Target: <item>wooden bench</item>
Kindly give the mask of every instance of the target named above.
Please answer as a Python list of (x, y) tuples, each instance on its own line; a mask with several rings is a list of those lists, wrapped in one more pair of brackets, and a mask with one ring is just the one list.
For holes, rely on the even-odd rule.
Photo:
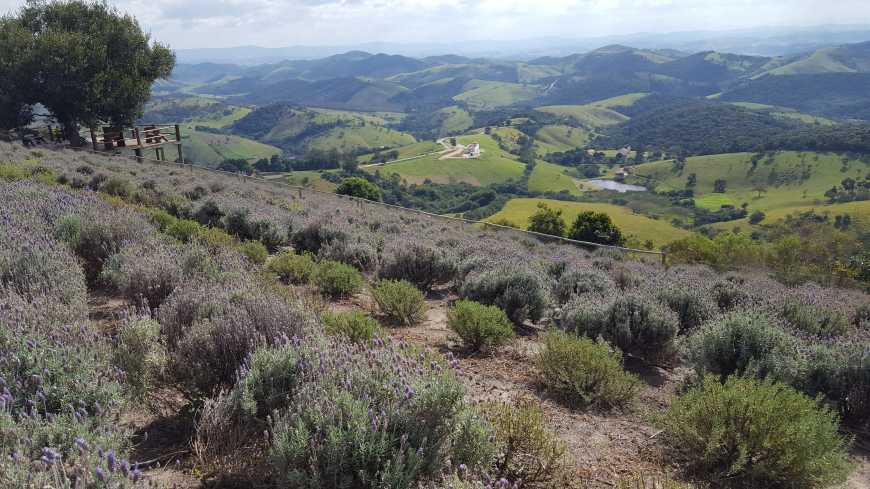
[(103, 127), (103, 137), (100, 142), (104, 145), (105, 150), (110, 150), (116, 147), (126, 147), (126, 142), (122, 128), (112, 127)]
[(144, 138), (144, 145), (160, 144), (168, 141), (165, 135), (160, 132), (160, 129), (155, 126), (145, 126), (142, 131)]

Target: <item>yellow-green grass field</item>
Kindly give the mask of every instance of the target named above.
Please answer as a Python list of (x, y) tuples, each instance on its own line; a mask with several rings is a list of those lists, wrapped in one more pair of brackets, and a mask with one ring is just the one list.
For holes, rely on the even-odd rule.
[[(252, 162), (261, 158), (270, 158), (274, 155), (279, 155), (283, 152), (279, 148), (238, 136), (214, 134), (196, 131), (190, 126), (186, 126), (183, 131), (183, 148), (186, 161), (206, 167), (215, 167), (227, 159), (245, 159)], [(167, 152), (172, 153), (171, 147)], [(172, 154), (167, 154), (170, 158)]]
[(595, 128), (612, 126), (626, 121), (630, 119), (624, 115), (605, 107), (601, 107), (593, 105), (556, 105), (539, 107), (535, 110), (573, 119), (577, 123), (587, 127)]
[(434, 116), (440, 122), (439, 135), (445, 136), (447, 135), (461, 133), (469, 129), (473, 126), (473, 120), (470, 114), (465, 110), (457, 106), (451, 106), (439, 110), (435, 112)]
[[(818, 214), (828, 214), (832, 219), (838, 215), (848, 214), (852, 221), (851, 227), (862, 232), (870, 232), (870, 201), (858, 201), (843, 203), (800, 206), (779, 208), (765, 212), (765, 218), (757, 226), (772, 224), (785, 218), (790, 215), (812, 211)], [(710, 226), (722, 230), (731, 230), (736, 227), (744, 231), (752, 229), (753, 225), (749, 224), (748, 218), (738, 220), (716, 223)]]
[(535, 143), (537, 147), (537, 154), (542, 156), (550, 153), (566, 151), (585, 146), (589, 141), (591, 135), (587, 130), (564, 125), (547, 125), (539, 129), (535, 135)]
[[(633, 167), (633, 174), (652, 178), (656, 190), (663, 191), (684, 188), (689, 175), (694, 173), (698, 176), (695, 191), (696, 204), (711, 208), (717, 203), (729, 198), (731, 204), (738, 206), (748, 202), (748, 211), (760, 210), (766, 213), (774, 210), (819, 205), (827, 200), (824, 193), (847, 177), (857, 178), (866, 175), (870, 166), (858, 160), (844, 160), (844, 156), (830, 153), (798, 152), (777, 152), (772, 162), (761, 159), (753, 171), (750, 161), (753, 153), (723, 154), (688, 158), (684, 169), (680, 174), (674, 173), (672, 161), (652, 162)], [(713, 185), (718, 178), (726, 181), (725, 194), (714, 194)], [(646, 183), (644, 179), (636, 179), (640, 183)]]
[[(398, 160), (427, 154), (440, 152), (445, 148), (440, 144), (431, 140), (427, 140), (396, 148), (392, 148), (399, 152)], [(374, 152), (369, 154), (361, 155), (357, 160), (362, 164), (370, 162), (374, 155)]]
[(501, 150), (495, 140), (485, 134), (474, 134), (457, 137), (459, 144), (467, 145), (473, 142), (480, 143), (482, 151), (478, 159), (439, 159), (440, 155), (432, 155), (417, 159), (375, 167), (367, 167), (367, 171), (380, 171), (383, 175), (397, 174), (410, 183), (422, 183), (428, 179), (436, 183), (465, 182), (474, 185), (487, 185), (521, 177), (525, 166), (511, 155)]
[(371, 124), (362, 126), (332, 128), (326, 133), (309, 140), (306, 146), (310, 149), (327, 150), (335, 149), (342, 152), (348, 152), (353, 150), (379, 148), (395, 148), (410, 145), (418, 141), (410, 134)]
[(528, 187), (530, 191), (539, 192), (551, 192), (558, 193), (564, 191), (577, 196), (582, 194), (573, 178), (564, 173), (568, 168), (543, 161), (538, 161), (529, 178)]
[(466, 103), (475, 110), (484, 110), (507, 106), (535, 98), (542, 92), (541, 86), (504, 82), (476, 80), (472, 80), (463, 87), (464, 91), (453, 98), (453, 100)]
[(655, 247), (659, 248), (677, 239), (689, 236), (691, 232), (675, 227), (663, 220), (656, 220), (634, 213), (628, 208), (611, 204), (572, 202), (543, 199), (520, 198), (510, 200), (500, 212), (486, 219), (491, 222), (499, 222), (504, 220), (524, 229), (528, 226), (528, 220), (537, 210), (538, 202), (544, 202), (551, 208), (564, 211), (562, 215), (568, 227), (579, 213), (586, 211), (604, 212), (609, 215), (618, 228), (634, 243), (642, 243), (648, 240), (652, 241)]
[(337, 185), (327, 180), (323, 179), (320, 172), (314, 171), (293, 171), (286, 175), (285, 181), (290, 185), (301, 186), (325, 192), (332, 192), (336, 189)]
[(639, 92), (637, 93), (630, 93), (594, 102), (586, 105), (591, 106), (595, 106), (604, 108), (625, 107), (633, 106), (635, 103), (649, 95), (649, 93), (643, 92)]
[(252, 109), (245, 107), (237, 107), (233, 106), (223, 110), (217, 111), (209, 115), (191, 120), (189, 124), (196, 126), (201, 126), (219, 129), (230, 125), (252, 112)]

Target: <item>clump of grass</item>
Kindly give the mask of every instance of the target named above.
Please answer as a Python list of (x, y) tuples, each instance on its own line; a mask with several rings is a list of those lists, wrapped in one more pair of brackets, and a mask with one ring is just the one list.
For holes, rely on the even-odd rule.
[(495, 349), (511, 341), (515, 335), (513, 326), (504, 311), (494, 306), (488, 306), (467, 300), (460, 300), (455, 303), (448, 313), (448, 327), (460, 337), (466, 347), (476, 351)]
[(383, 280), (373, 289), (372, 294), (380, 311), (390, 323), (400, 325), (411, 326), (419, 323), (425, 318), (426, 304), (423, 293), (412, 284), (406, 281)]
[(341, 336), (354, 343), (364, 343), (369, 341), (378, 336), (382, 335), (383, 331), (379, 323), (373, 318), (359, 311), (339, 313), (325, 312), (321, 317), (326, 333), (333, 336)]
[(239, 247), (239, 252), (245, 256), (253, 263), (257, 265), (263, 265), (269, 257), (267, 248), (260, 241), (248, 241), (243, 243)]
[(638, 377), (623, 370), (621, 352), (613, 350), (604, 342), (596, 342), (588, 338), (573, 336), (560, 331), (551, 331), (544, 337), (544, 347), (536, 360), (542, 383), (550, 390), (557, 394), (572, 406), (588, 407), (592, 406), (605, 408), (624, 407), (631, 403), (640, 388), (640, 381)]
[(325, 295), (334, 298), (343, 298), (356, 294), (362, 289), (363, 279), (359, 271), (348, 265), (334, 261), (326, 260), (319, 263), (313, 276), (313, 281), (320, 291)]
[(493, 427), (497, 454), (493, 469), (498, 477), (516, 481), (522, 480), (523, 484), (532, 487), (547, 486), (560, 478), (567, 465), (565, 456), (566, 446), (547, 425), (543, 412), (536, 401), (523, 399), (513, 404), (489, 402), (481, 406), (482, 411)]
[(783, 384), (749, 378), (731, 377), (723, 385), (716, 377), (708, 376), (703, 382), (675, 400), (660, 422), (673, 449), (687, 461), (693, 470), (719, 485), (730, 487), (810, 488), (824, 487), (845, 481), (850, 469), (847, 452), (848, 440), (838, 433), (839, 424), (836, 415), (819, 401), (808, 397)]
[(293, 284), (303, 284), (310, 281), (316, 269), (316, 265), (310, 254), (298, 255), (288, 251), (277, 255), (268, 262), (267, 269), (277, 275), (282, 282)]

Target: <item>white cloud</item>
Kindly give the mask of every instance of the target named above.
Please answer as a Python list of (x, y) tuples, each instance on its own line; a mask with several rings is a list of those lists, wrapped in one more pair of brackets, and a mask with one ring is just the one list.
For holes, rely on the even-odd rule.
[[(373, 41), (410, 42), (449, 42), (476, 39), (518, 39), (538, 37), (585, 37), (638, 32), (662, 32), (729, 29), (770, 25), (815, 25), (829, 23), (856, 23), (870, 18), (870, 2), (864, 0), (483, 0), (118, 0), (115, 5), (137, 16), (154, 37), (177, 47), (200, 47), (246, 45), (282, 46), (301, 44), (331, 45)], [(0, 0), (0, 11), (8, 11), (21, 5), (24, 0)]]

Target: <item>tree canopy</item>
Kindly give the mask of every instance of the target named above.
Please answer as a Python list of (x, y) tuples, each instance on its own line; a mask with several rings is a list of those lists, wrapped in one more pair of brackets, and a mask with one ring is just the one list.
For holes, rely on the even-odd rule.
[[(129, 124), (141, 115), (144, 104), (148, 100), (153, 81), (170, 76), (176, 58), (168, 47), (150, 40), (135, 18), (104, 3), (79, 0), (29, 0), (17, 14), (0, 19), (0, 109), (16, 109), (16, 115), (29, 105), (42, 104), (64, 125), (69, 136), (75, 135), (79, 124)], [(21, 121), (2, 116), (0, 123), (7, 127), (15, 127)]]
[(538, 209), (529, 219), (529, 223), (528, 230), (534, 232), (556, 236), (564, 236), (565, 232), (565, 223), (562, 217), (562, 210), (551, 209), (547, 204), (541, 202), (537, 205)]
[(372, 183), (360, 177), (350, 177), (343, 180), (336, 190), (337, 194), (352, 196), (372, 201), (380, 201), (382, 197), (380, 189)]
[(606, 213), (602, 213), (591, 211), (586, 211), (580, 213), (575, 219), (570, 229), (568, 237), (575, 240), (608, 245), (614, 245), (619, 246), (625, 244), (625, 239), (621, 232)]

